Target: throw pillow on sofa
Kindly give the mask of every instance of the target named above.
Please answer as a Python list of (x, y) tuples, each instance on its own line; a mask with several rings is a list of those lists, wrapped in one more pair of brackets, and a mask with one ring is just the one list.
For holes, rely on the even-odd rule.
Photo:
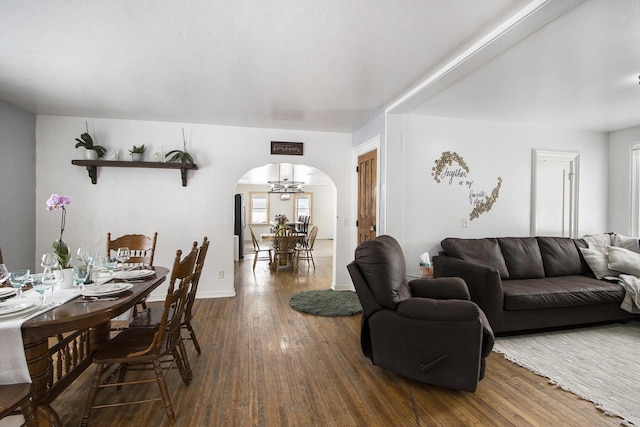
[(609, 253), (608, 260), (609, 258), (608, 268), (614, 270), (627, 274), (640, 277), (640, 254), (630, 250), (614, 246), (609, 247)]
[(619, 276), (621, 271), (614, 271), (609, 268), (609, 258), (608, 254), (596, 249), (586, 248), (579, 248), (585, 260), (598, 280), (608, 276)]
[(640, 252), (640, 246), (639, 241), (637, 237), (629, 237), (615, 233), (612, 240), (612, 245), (616, 247), (622, 248), (638, 253)]

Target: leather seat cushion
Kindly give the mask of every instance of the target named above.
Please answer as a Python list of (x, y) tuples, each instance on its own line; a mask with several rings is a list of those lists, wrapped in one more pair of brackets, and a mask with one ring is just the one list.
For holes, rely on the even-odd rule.
[(617, 302), (621, 303), (625, 295), (624, 288), (620, 284), (595, 279), (582, 275), (574, 275), (572, 276), (549, 277), (542, 279), (529, 279), (507, 280), (503, 281), (504, 299), (504, 309), (513, 311), (590, 305)]

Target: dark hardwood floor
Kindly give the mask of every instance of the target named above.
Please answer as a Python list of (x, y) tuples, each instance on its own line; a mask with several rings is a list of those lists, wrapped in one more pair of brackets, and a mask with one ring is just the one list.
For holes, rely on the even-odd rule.
[[(197, 300), (197, 314), (194, 322), (203, 351), (198, 357), (191, 343), (186, 342), (195, 379), (188, 387), (183, 384), (176, 369), (169, 374), (168, 381), (179, 426), (561, 426), (613, 426), (619, 424), (619, 419), (606, 416), (592, 404), (548, 384), (546, 379), (535, 375), (494, 353), (489, 357), (487, 372), (476, 393), (459, 392), (415, 382), (373, 366), (362, 354), (359, 347), (360, 315), (341, 318), (323, 318), (297, 312), (288, 307), (288, 300), (294, 293), (304, 290), (329, 288), (332, 258), (318, 251), (315, 271), (304, 266), (297, 275), (287, 270), (271, 274), (265, 262), (259, 262), (254, 273), (250, 255), (236, 265), (236, 298)], [(90, 426), (148, 426), (169, 425), (161, 403), (95, 410)], [(93, 366), (53, 403), (65, 426), (79, 425), (89, 386)], [(105, 390), (100, 397), (154, 395), (158, 391), (154, 383), (137, 390)], [(342, 260), (338, 264), (342, 269), (348, 260)]]

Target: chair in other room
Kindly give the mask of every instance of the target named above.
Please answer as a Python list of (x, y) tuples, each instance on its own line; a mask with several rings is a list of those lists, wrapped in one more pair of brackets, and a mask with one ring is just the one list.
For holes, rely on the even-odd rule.
[[(190, 338), (198, 354), (201, 354), (201, 348), (196, 337), (195, 331), (192, 325), (192, 321), (194, 314), (193, 306), (196, 298), (197, 290), (203, 267), (210, 242), (207, 237), (204, 237), (202, 244), (197, 250), (197, 254), (194, 271), (194, 276), (191, 282), (191, 285), (187, 295), (187, 300), (183, 319), (181, 325), (183, 329), (187, 329)], [(158, 306), (151, 306), (139, 314), (130, 325), (130, 327), (150, 327), (156, 324), (160, 321), (162, 312), (162, 307)], [(172, 281), (189, 273), (187, 262), (183, 265), (175, 269), (176, 278), (172, 272)], [(190, 259), (192, 255), (190, 254), (185, 260)]]
[[(84, 412), (81, 425), (87, 426), (93, 409), (159, 401), (163, 402), (168, 419), (171, 423), (175, 423), (175, 414), (165, 380), (168, 371), (176, 364), (185, 385), (189, 385), (192, 378), (189, 362), (185, 357), (184, 342), (181, 335), (181, 322), (186, 304), (188, 289), (195, 274), (191, 273), (178, 282), (170, 283), (163, 307), (161, 322), (153, 328), (130, 328), (124, 330), (109, 341), (94, 354), (93, 361), (96, 367)], [(150, 399), (94, 405), (99, 389), (109, 387), (118, 394), (120, 387), (153, 382), (157, 382), (161, 397)], [(143, 378), (125, 381), (125, 372), (147, 367), (151, 363), (156, 378)], [(174, 267), (180, 265), (181, 250), (177, 250)], [(192, 252), (187, 256), (193, 258), (193, 263), (190, 267), (192, 271), (197, 253)], [(115, 375), (111, 368), (121, 368), (116, 382)]]
[[(253, 270), (255, 270), (255, 267), (258, 260), (264, 261), (268, 260), (271, 266), (273, 255), (273, 248), (264, 246), (261, 247), (256, 237), (253, 229), (251, 225), (249, 225), (253, 246), (255, 254), (253, 264)], [(263, 255), (266, 253), (268, 255)]]
[(283, 227), (276, 232), (273, 238), (273, 248), (274, 254), (271, 266), (273, 271), (278, 271), (280, 266), (288, 266), (292, 269), (296, 268), (294, 262), (296, 245), (300, 243), (303, 238), (290, 227)]
[(376, 365), (412, 379), (439, 386), (473, 392), (484, 375), (487, 357), (490, 353), (494, 343), (494, 335), (486, 317), (480, 308), (470, 300), (469, 291), (463, 279), (455, 277), (413, 280), (407, 283), (405, 258), (398, 242), (392, 236), (380, 236), (375, 239), (361, 243), (355, 250), (355, 259), (347, 266), (363, 309), (361, 332), (361, 347), (364, 354)]
[(30, 395), (31, 384), (27, 383), (16, 384), (0, 385), (0, 419), (13, 415), (14, 411), (19, 407), (21, 408), (25, 421), (25, 425), (28, 427), (37, 427), (38, 425), (36, 418), (35, 408), (31, 400)]
[(309, 220), (309, 216), (307, 215), (299, 215), (298, 219), (298, 223), (296, 225), (296, 232), (306, 234), (308, 233)]
[(298, 269), (300, 260), (306, 260), (309, 265), (309, 260), (313, 265), (315, 270), (315, 263), (313, 257), (313, 250), (318, 231), (318, 226), (313, 226), (303, 244), (299, 245), (295, 247), (296, 255), (295, 254), (296, 264), (296, 269)]
[(149, 237), (141, 234), (127, 234), (111, 240), (111, 233), (107, 233), (107, 255), (113, 255), (117, 252), (118, 248), (125, 247), (129, 248), (131, 256), (125, 264), (131, 266), (153, 266), (155, 252), (157, 239), (157, 232), (154, 232), (153, 236)]

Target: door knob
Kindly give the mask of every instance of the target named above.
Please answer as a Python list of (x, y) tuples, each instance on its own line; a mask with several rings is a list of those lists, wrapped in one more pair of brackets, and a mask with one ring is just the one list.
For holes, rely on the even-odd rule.
[(371, 227), (370, 225), (370, 230), (371, 232), (375, 232), (376, 230), (376, 225), (372, 225)]

